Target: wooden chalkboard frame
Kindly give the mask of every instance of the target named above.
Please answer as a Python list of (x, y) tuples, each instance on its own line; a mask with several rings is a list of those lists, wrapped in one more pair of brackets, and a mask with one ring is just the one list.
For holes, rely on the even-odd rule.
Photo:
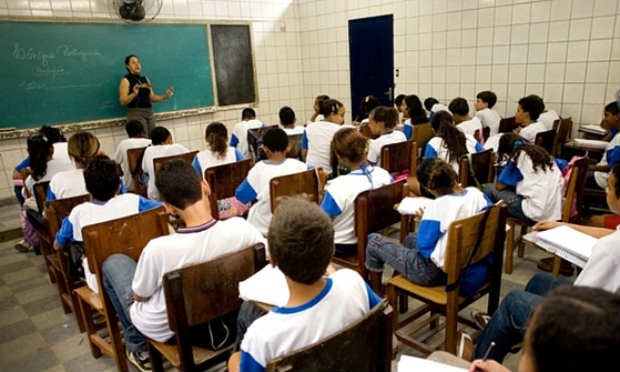
[[(254, 104), (258, 102), (256, 69), (254, 63), (253, 46), (251, 25), (246, 22), (214, 23), (201, 20), (176, 20), (172, 21), (161, 21), (148, 23), (152, 25), (158, 25), (162, 26), (171, 25), (200, 26), (204, 27), (207, 46), (208, 57), (211, 79), (211, 88), (213, 99), (211, 105), (175, 110), (157, 110), (158, 104), (154, 104), (156, 120), (164, 120), (201, 115), (222, 110), (230, 110), (245, 104)], [(217, 76), (214, 67), (214, 52), (211, 37), (211, 29), (212, 25), (235, 25), (247, 29), (249, 53), (251, 64), (253, 101), (225, 103), (225, 100), (219, 100), (216, 85)], [(86, 120), (72, 119), (61, 122), (52, 122), (23, 124), (0, 121), (0, 139), (23, 137), (43, 124), (48, 124), (63, 128), (68, 131), (80, 129), (90, 129), (106, 127), (116, 127), (124, 124), (125, 117), (99, 117)], [(0, 17), (0, 22), (5, 23), (15, 22), (22, 23), (85, 24), (117, 25), (118, 22), (106, 20), (97, 20), (93, 22), (86, 22), (82, 20), (55, 18), (51, 19), (11, 18)], [(156, 93), (162, 94), (165, 90), (166, 86), (154, 81)], [(118, 75), (114, 78), (120, 81), (122, 67), (120, 67)]]

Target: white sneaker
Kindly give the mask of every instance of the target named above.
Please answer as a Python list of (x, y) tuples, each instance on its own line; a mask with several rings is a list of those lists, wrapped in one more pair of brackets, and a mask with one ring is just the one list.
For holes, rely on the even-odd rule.
[(149, 356), (148, 352), (145, 351), (141, 352), (131, 352), (127, 351), (127, 357), (128, 361), (134, 365), (139, 371), (144, 372), (152, 372), (152, 367)]

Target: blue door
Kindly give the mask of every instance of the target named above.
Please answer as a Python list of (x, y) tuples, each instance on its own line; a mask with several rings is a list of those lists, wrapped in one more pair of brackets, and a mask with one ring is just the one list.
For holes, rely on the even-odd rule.
[(394, 79), (393, 74), (394, 63), (393, 30), (393, 15), (381, 16), (359, 19), (349, 21), (349, 46), (351, 91), (352, 105), (351, 110), (353, 120), (358, 116), (360, 109), (360, 103), (363, 97), (370, 95), (375, 96), (382, 105), (393, 106)]

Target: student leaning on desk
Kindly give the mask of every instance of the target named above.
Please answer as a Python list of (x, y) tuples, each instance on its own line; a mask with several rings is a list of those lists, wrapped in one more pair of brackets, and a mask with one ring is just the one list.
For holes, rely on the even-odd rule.
[[(473, 355), (474, 359), (481, 358), (491, 342), (495, 342), (495, 346), (488, 357), (501, 363), (513, 346), (521, 343), (530, 318), (534, 310), (551, 290), (561, 285), (571, 285), (570, 281), (562, 278), (554, 278), (548, 273), (538, 273), (531, 278), (526, 286), (525, 290), (513, 290), (505, 296), (496, 311), (483, 329)], [(620, 225), (614, 230), (588, 226), (568, 224), (573, 228), (600, 239), (592, 249), (592, 254), (581, 272), (575, 281), (572, 289), (577, 290), (577, 286), (599, 288), (616, 294), (620, 293)], [(609, 176), (609, 181), (606, 191), (608, 205), (614, 214), (620, 215), (620, 164), (616, 164)], [(534, 230), (546, 230), (564, 224), (556, 221), (541, 221), (534, 226)], [(572, 338), (558, 337), (559, 343)], [(582, 335), (577, 332), (573, 338)], [(557, 371), (566, 371), (559, 367)], [(487, 371), (496, 371), (494, 368)], [(616, 307), (616, 318), (618, 313)]]

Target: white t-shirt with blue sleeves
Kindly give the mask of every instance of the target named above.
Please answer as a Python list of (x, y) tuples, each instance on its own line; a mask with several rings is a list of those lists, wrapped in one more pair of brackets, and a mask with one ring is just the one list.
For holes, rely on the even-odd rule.
[[(448, 159), (449, 152), (444, 141), (441, 137), (433, 137), (427, 143), (424, 150), (423, 159), (436, 157), (449, 163), (458, 175), (460, 159), (455, 160), (451, 162)], [(484, 147), (471, 135), (465, 134), (467, 153), (475, 153), (484, 151)]]
[(214, 166), (232, 163), (238, 161), (244, 160), (245, 158), (241, 152), (237, 149), (233, 147), (228, 147), (224, 156), (220, 158), (220, 154), (209, 149), (204, 150), (199, 152), (194, 158), (192, 162), (193, 167), (204, 179), (204, 173), (206, 169)]
[(348, 174), (337, 177), (329, 181), (325, 188), (325, 192), (321, 207), (328, 215), (334, 218), (335, 244), (355, 244), (357, 240), (354, 229), (354, 202), (356, 198), (361, 192), (372, 189), (375, 189), (393, 182), (392, 176), (385, 169), (378, 167), (368, 166), (364, 169), (355, 170)]
[(250, 158), (251, 155), (247, 138), (248, 133), (248, 129), (252, 129), (259, 128), (266, 125), (262, 122), (253, 118), (252, 120), (242, 121), (235, 125), (231, 134), (230, 142), (230, 146), (237, 148), (242, 154), (246, 158)]
[(468, 187), (460, 194), (452, 194), (444, 195), (432, 201), (425, 209), (422, 219), (418, 228), (416, 245), (420, 253), (425, 257), (431, 259), (436, 266), (443, 269), (446, 251), (447, 237), (446, 233), (450, 224), (456, 220), (469, 217), (479, 212), (493, 203), (481, 191), (474, 187)]
[(275, 177), (287, 175), (308, 170), (310, 168), (304, 163), (296, 159), (288, 158), (279, 163), (273, 163), (266, 160), (260, 161), (253, 166), (248, 173), (247, 177), (237, 188), (235, 192), (235, 196), (240, 202), (245, 204), (255, 199), (258, 201), (250, 208), (247, 220), (262, 233), (266, 234), (272, 217), (270, 195), (270, 180)]
[(336, 132), (342, 128), (346, 127), (327, 121), (318, 121), (308, 125), (305, 130), (302, 136), (301, 149), (307, 150), (306, 161), (307, 164), (315, 168), (321, 168), (328, 174), (332, 172), (330, 161), (330, 148), (333, 137)]
[(295, 307), (274, 307), (269, 313), (254, 321), (248, 329), (241, 344), (241, 361), (240, 370), (245, 372), (254, 371), (265, 371), (266, 365), (272, 360), (302, 348), (334, 334), (362, 318), (375, 306), (380, 302), (380, 298), (372, 291), (357, 272), (349, 269), (340, 269), (328, 277), (324, 289), (314, 298), (305, 304)]
[[(612, 168), (616, 163), (620, 162), (620, 135), (618, 132), (612, 139), (606, 147), (605, 152), (603, 156), (597, 165), (602, 166), (608, 166)], [(595, 171), (594, 176), (596, 181), (599, 186), (604, 189), (607, 187), (609, 172)]]
[(562, 198), (564, 192), (564, 185), (561, 172), (554, 161), (550, 169), (543, 171), (541, 167), (536, 171), (534, 171), (532, 160), (524, 151), (520, 151), (516, 164), (513, 160), (508, 162), (498, 177), (498, 182), (513, 187), (516, 193), (524, 198), (521, 205), (524, 214), (530, 219), (534, 221), (549, 220), (561, 220)]
[[(57, 173), (50, 182), (46, 195), (46, 200), (51, 201), (79, 196), (88, 194), (86, 187), (83, 169), (76, 169)], [(124, 194), (126, 191), (122, 177), (120, 180), (120, 194)]]
[[(57, 244), (64, 247), (68, 243), (72, 241), (83, 242), (82, 231), (83, 227), (128, 216), (160, 206), (162, 202), (147, 199), (139, 195), (131, 193), (117, 195), (104, 203), (93, 201), (85, 202), (74, 207), (68, 217), (64, 218), (60, 229), (57, 233), (55, 240)], [(88, 262), (86, 257), (84, 257), (82, 263), (87, 284), (94, 292), (99, 292), (95, 275), (91, 273), (88, 267)]]

